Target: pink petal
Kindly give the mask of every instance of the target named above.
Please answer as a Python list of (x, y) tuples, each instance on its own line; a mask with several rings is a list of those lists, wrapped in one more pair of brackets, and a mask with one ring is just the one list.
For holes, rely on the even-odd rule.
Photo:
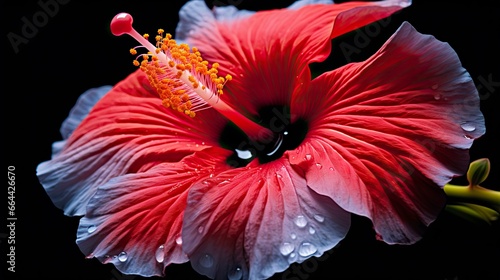
[(139, 70), (117, 85), (94, 106), (89, 114), (72, 133), (62, 147), (56, 147), (59, 153), (50, 160), (42, 163), (37, 167), (37, 176), (55, 205), (64, 210), (66, 215), (84, 215), (87, 203), (98, 187), (111, 179), (128, 173), (143, 172), (161, 162), (173, 162), (204, 148), (218, 145), (219, 134), (227, 121), (215, 111), (209, 109), (201, 112), (194, 119), (165, 108), (156, 94), (148, 89), (148, 83), (143, 73)]
[[(298, 165), (305, 171), (308, 184), (317, 192), (328, 196), (348, 211), (369, 217), (373, 220), (375, 229), (387, 243), (412, 243), (419, 240), (425, 227), (434, 220), (444, 205), (445, 197), (441, 187), (455, 176), (464, 174), (468, 167), (469, 159), (468, 149), (475, 139), (484, 134), (485, 130), (483, 116), (479, 109), (479, 97), (472, 80), (449, 45), (437, 40), (433, 36), (419, 34), (410, 24), (405, 23), (378, 52), (365, 62), (351, 64), (314, 79), (308, 92), (303, 95), (295, 95), (292, 104), (292, 116), (309, 120), (310, 130), (303, 145), (288, 155), (293, 165)], [(317, 163), (324, 168), (319, 169)]]
[(172, 263), (182, 263), (189, 260), (182, 250), (181, 230), (184, 210), (186, 206), (187, 191), (192, 184), (197, 181), (228, 168), (224, 161), (228, 151), (221, 149), (215, 148), (206, 150), (185, 158), (182, 162), (174, 163), (161, 163), (144, 172), (128, 174), (112, 179), (99, 187), (87, 206), (87, 213), (80, 221), (78, 232), (77, 243), (82, 251), (88, 258), (95, 257), (105, 263), (112, 262), (122, 273), (146, 276), (163, 275), (165, 267)]
[(281, 159), (267, 164), (229, 170), (214, 178), (195, 184), (190, 190), (183, 225), (183, 239), (190, 242), (185, 242), (184, 249), (190, 258), (192, 265), (196, 271), (211, 278), (220, 279), (264, 279), (284, 270), (293, 262), (299, 263), (312, 256), (319, 256), (336, 245), (346, 234), (350, 225), (350, 216), (328, 197), (317, 194), (308, 187), (304, 178), (292, 168), (286, 160)]
[(229, 20), (216, 21), (215, 17), (210, 12), (203, 1), (191, 1), (180, 11), (180, 39), (198, 47), (205, 59), (212, 63), (216, 62), (220, 63), (219, 71), (221, 75), (232, 74), (233, 80), (226, 85), (223, 99), (247, 114), (255, 116), (260, 108), (270, 104), (287, 105), (293, 92), (303, 90), (311, 78), (307, 65), (312, 62), (323, 61), (329, 54), (331, 49), (330, 38), (340, 35), (388, 16), (408, 5), (407, 1), (353, 2), (331, 5), (321, 4), (309, 5), (296, 9), (284, 9), (258, 12), (252, 15)]

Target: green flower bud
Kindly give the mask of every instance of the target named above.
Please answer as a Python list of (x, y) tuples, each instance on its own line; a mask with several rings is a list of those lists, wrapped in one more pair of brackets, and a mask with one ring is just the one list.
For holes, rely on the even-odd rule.
[(470, 163), (469, 169), (467, 173), (467, 178), (469, 182), (470, 186), (476, 186), (480, 184), (488, 177), (490, 170), (490, 162), (488, 158), (481, 158)]

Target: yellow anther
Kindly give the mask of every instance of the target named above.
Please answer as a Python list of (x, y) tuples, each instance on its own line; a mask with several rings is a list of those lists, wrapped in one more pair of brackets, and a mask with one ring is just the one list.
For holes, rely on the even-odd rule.
[(147, 33), (142, 36), (146, 39), (150, 38), (149, 37), (149, 33), (148, 35)]
[(227, 74), (225, 78), (227, 81), (231, 81), (232, 80), (232, 76), (229, 74)]
[(132, 55), (136, 55), (137, 54), (137, 50), (132, 48), (131, 50), (130, 48), (130, 52)]
[[(133, 64), (141, 69), (146, 75), (152, 87), (155, 88), (162, 101), (163, 106), (177, 111), (182, 112), (191, 117), (196, 115), (193, 110), (201, 109), (204, 105), (210, 104), (208, 100), (216, 100), (208, 98), (211, 94), (220, 95), (226, 82), (233, 78), (229, 75), (221, 78), (217, 75), (220, 64), (216, 62), (212, 64), (203, 59), (199, 49), (195, 47), (191, 48), (188, 44), (182, 43), (178, 44), (171, 34), (165, 33), (163, 29), (158, 29), (158, 35), (155, 36), (156, 46), (155, 50), (142, 55), (142, 61), (134, 60)], [(137, 51), (131, 48), (130, 53), (136, 55)], [(144, 34), (144, 38), (149, 38), (149, 35)]]

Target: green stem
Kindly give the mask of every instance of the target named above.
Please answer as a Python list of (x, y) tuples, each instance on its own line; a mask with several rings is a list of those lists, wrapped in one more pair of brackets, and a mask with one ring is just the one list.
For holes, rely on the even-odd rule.
[(499, 212), (500, 212), (500, 192), (478, 186), (463, 186), (448, 184), (444, 185), (444, 191), (452, 201), (457, 201), (462, 202), (473, 203), (481, 205), (492, 208)]

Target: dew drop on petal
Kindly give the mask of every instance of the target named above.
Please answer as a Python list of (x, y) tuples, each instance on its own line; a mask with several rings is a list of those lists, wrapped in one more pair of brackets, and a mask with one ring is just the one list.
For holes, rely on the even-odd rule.
[(319, 222), (323, 222), (324, 221), (324, 217), (318, 214), (315, 214), (314, 217), (315, 220)]
[(295, 218), (294, 222), (298, 227), (302, 228), (306, 226), (307, 225), (307, 221), (305, 217), (302, 215), (300, 215)]
[(435, 84), (430, 87), (434, 90), (436, 90), (438, 88), (438, 84)]
[(89, 234), (94, 232), (97, 228), (95, 225), (90, 225), (87, 229), (87, 231)]
[(308, 161), (312, 159), (312, 155), (308, 154), (306, 154), (304, 158), (304, 160), (307, 160)]
[(313, 227), (309, 227), (309, 232), (310, 234), (314, 234), (316, 232), (314, 228)]
[(473, 139), (473, 137), (469, 135), (464, 135), (464, 138), (467, 139)]
[(199, 264), (204, 267), (206, 268), (210, 268), (213, 264), (213, 257), (211, 255), (207, 254), (206, 254), (199, 259)]
[(441, 95), (439, 94), (435, 94), (434, 97), (435, 100), (440, 100), (441, 99)]
[(228, 276), (228, 280), (238, 280), (242, 279), (243, 273), (241, 268), (240, 267), (236, 267), (236, 268), (229, 272)]
[(298, 237), (297, 236), (295, 233), (291, 233), (290, 237), (294, 240)]
[(335, 171), (336, 170), (332, 167), (329, 167), (330, 172), (331, 171)]
[(182, 238), (180, 235), (179, 237), (177, 237), (175, 241), (177, 243), (175, 244), (182, 245), (182, 241), (183, 243)]
[(204, 227), (203, 226), (199, 226), (198, 229), (198, 233), (201, 233), (199, 234), (203, 233), (204, 229)]
[(312, 244), (308, 242), (304, 242), (299, 246), (298, 251), (299, 255), (303, 257), (307, 257), (317, 252), (317, 247)]
[(294, 245), (290, 243), (286, 242), (284, 242), (280, 247), (279, 249), (281, 254), (285, 256), (286, 256), (293, 252), (294, 248)]
[(156, 260), (160, 263), (164, 261), (165, 252), (164, 251), (164, 245), (160, 245), (157, 249), (155, 255)]
[(289, 263), (294, 263), (292, 262), (296, 261), (297, 257), (297, 254), (295, 253), (291, 253), (288, 258)]
[(121, 252), (118, 256), (118, 260), (121, 262), (125, 262), (128, 258), (127, 253), (125, 252)]
[(319, 169), (322, 169), (323, 166), (319, 163), (316, 163), (316, 167)]
[(471, 132), (475, 130), (477, 128), (473, 125), (468, 123), (465, 123), (461, 125), (461, 127), (464, 131)]

